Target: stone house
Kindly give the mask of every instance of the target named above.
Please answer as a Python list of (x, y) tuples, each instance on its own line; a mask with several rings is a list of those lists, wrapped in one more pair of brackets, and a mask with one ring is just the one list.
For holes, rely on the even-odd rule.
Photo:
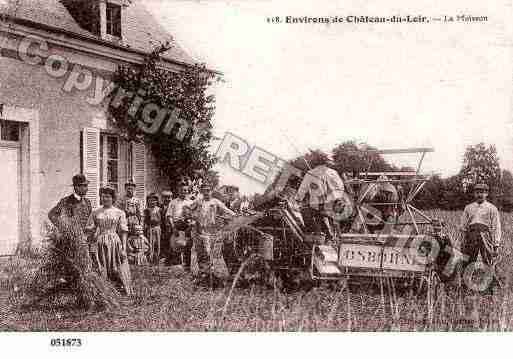
[[(0, 233), (0, 256), (13, 255), (21, 244), (28, 241), (37, 246), (50, 208), (61, 198), (72, 192), (71, 177), (77, 173), (84, 172), (90, 181), (88, 196), (95, 207), (99, 204), (98, 190), (101, 185), (110, 185), (122, 193), (125, 181), (132, 178), (137, 184), (136, 196), (142, 199), (148, 191), (162, 189), (164, 174), (157, 169), (151, 153), (144, 145), (123, 140), (109, 122), (102, 92), (109, 85), (109, 78), (120, 64), (137, 64), (157, 45), (172, 38), (155, 20), (140, 0), (0, 0), (0, 171), (3, 175), (3, 183), (0, 187), (0, 222), (2, 226)], [(176, 44), (164, 55), (162, 66), (171, 71), (177, 71), (195, 62)]]

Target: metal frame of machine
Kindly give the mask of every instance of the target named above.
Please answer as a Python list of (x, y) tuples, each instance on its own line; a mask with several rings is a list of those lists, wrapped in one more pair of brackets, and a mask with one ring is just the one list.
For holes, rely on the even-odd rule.
[[(368, 171), (359, 173), (357, 178), (345, 179), (344, 184), (349, 195), (353, 197), (356, 214), (353, 218), (359, 218), (363, 226), (358, 233), (353, 232), (339, 233), (328, 241), (324, 240), (318, 241), (315, 237), (304, 233), (301, 216), (297, 216), (297, 210), (286, 201), (273, 203), (266, 209), (259, 213), (255, 221), (249, 221), (245, 226), (250, 232), (270, 235), (274, 238), (271, 251), (273, 258), (266, 258), (275, 273), (284, 273), (303, 270), (308, 273), (309, 279), (314, 281), (335, 280), (350, 277), (408, 278), (425, 279), (429, 287), (435, 269), (424, 244), (433, 242), (433, 236), (429, 233), (423, 233), (422, 226), (431, 225), (434, 220), (412, 205), (415, 196), (422, 190), (428, 178), (419, 174), (425, 154), (434, 150), (430, 148), (414, 148), (395, 150), (373, 150), (368, 153), (386, 154), (421, 153), (416, 172), (388, 172), (372, 173)], [(390, 233), (372, 233), (367, 222), (381, 220), (368, 208), (382, 205), (397, 206), (404, 215), (392, 223), (383, 223), (395, 230)], [(370, 202), (366, 200), (367, 193), (380, 183), (389, 183), (407, 187), (407, 193), (402, 193), (397, 202)], [(406, 234), (396, 229), (410, 228), (411, 232)]]

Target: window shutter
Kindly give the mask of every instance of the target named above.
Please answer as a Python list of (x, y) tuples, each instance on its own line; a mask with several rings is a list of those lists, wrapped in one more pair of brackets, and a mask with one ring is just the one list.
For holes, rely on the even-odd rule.
[(132, 151), (133, 179), (136, 184), (135, 196), (140, 200), (142, 204), (145, 204), (146, 188), (145, 189), (146, 179), (146, 155), (145, 144), (143, 143), (132, 142)]
[(99, 187), (100, 183), (99, 174), (99, 161), (100, 139), (100, 134), (98, 129), (92, 128), (84, 128), (82, 132), (82, 172), (89, 181), (88, 191), (86, 196), (91, 202), (93, 209), (99, 206)]
[(124, 185), (127, 181), (131, 179), (131, 173), (132, 165), (129, 161), (129, 149), (130, 143), (123, 139), (119, 139), (119, 158), (118, 175), (119, 191), (118, 196), (122, 196), (124, 194), (123, 189), (124, 191)]

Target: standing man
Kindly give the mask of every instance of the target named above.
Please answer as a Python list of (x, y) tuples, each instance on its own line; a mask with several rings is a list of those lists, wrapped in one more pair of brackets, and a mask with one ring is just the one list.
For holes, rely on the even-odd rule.
[(172, 233), (172, 225), (167, 215), (171, 201), (172, 196), (172, 192), (168, 190), (165, 190), (161, 192), (162, 203), (161, 204), (161, 232), (162, 230), (161, 239), (161, 256), (163, 256), (168, 264), (170, 264), (171, 250), (170, 242)]
[(91, 202), (85, 196), (88, 190), (88, 184), (89, 182), (83, 174), (78, 174), (72, 177), (72, 184), (75, 192), (61, 199), (56, 206), (51, 209), (48, 215), (51, 222), (55, 225), (57, 225), (59, 216), (64, 215), (77, 218), (81, 226), (82, 230), (84, 230), (92, 210)]
[[(170, 223), (172, 236), (178, 236), (180, 231), (184, 232), (186, 240), (186, 244), (183, 250), (183, 266), (185, 271), (190, 271), (191, 261), (191, 250), (192, 246), (191, 229), (188, 218), (186, 218), (186, 208), (190, 208), (193, 203), (193, 201), (186, 198), (187, 192), (187, 186), (183, 183), (178, 190), (178, 196), (170, 202), (165, 216), (166, 218), (166, 222)], [(170, 246), (170, 254), (169, 259), (170, 265), (175, 265), (182, 264), (180, 252)]]
[(121, 198), (116, 205), (120, 209), (124, 211), (127, 219), (128, 227), (128, 235), (134, 235), (136, 232), (134, 227), (142, 224), (142, 206), (140, 202), (134, 195), (136, 184), (131, 180), (125, 184), (125, 197)]
[[(88, 190), (88, 182), (86, 178), (83, 174), (78, 174), (72, 177), (72, 181), (74, 192), (70, 195), (63, 198), (49, 211), (48, 216), (49, 220), (58, 228), (65, 241), (55, 240), (55, 246), (60, 250), (61, 254), (54, 259), (45, 270), (55, 274), (48, 277), (58, 281), (57, 282), (49, 281), (51, 287), (41, 292), (36, 301), (40, 300), (55, 294), (61, 291), (67, 291), (71, 289), (76, 292), (79, 306), (89, 308), (93, 303), (83, 292), (77, 289), (84, 285), (82, 273), (79, 271), (90, 271), (96, 265), (91, 260), (96, 257), (96, 246), (92, 244), (88, 244), (85, 237), (71, 236), (65, 231), (77, 222), (83, 232), (84, 232), (92, 211), (91, 202), (85, 196)], [(70, 266), (70, 262), (81, 268), (77, 271), (75, 266)]]
[(474, 187), (474, 195), (475, 201), (465, 207), (461, 220), (460, 229), (464, 236), (461, 251), (465, 257), (463, 261), (462, 272), (463, 274), (470, 263), (476, 263), (479, 252), (483, 262), (492, 270), (494, 270), (494, 262), (501, 240), (501, 227), (499, 211), (494, 205), (487, 201), (489, 189), (488, 185), (484, 184), (476, 184)]
[(221, 214), (229, 216), (235, 216), (235, 213), (219, 200), (212, 197), (212, 188), (207, 184), (203, 184), (201, 187), (202, 198), (196, 201), (193, 205), (193, 216), (196, 222), (196, 232), (193, 237), (197, 258), (199, 270), (198, 282), (204, 284), (212, 276), (216, 283), (219, 279), (215, 277), (212, 266), (214, 257), (220, 255), (222, 250), (224, 257), (229, 261), (233, 260), (232, 253), (226, 253), (226, 249), (234, 246), (223, 246), (221, 242), (221, 250), (216, 245), (218, 233), (223, 224)]

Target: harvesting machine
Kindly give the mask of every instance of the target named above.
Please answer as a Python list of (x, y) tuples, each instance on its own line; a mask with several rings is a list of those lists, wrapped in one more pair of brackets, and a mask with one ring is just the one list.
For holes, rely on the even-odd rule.
[[(290, 188), (278, 194), (261, 198), (255, 206), (256, 212), (235, 220), (231, 227), (237, 234), (233, 243), (237, 254), (240, 273), (256, 268), (263, 269), (281, 283), (291, 285), (312, 284), (327, 281), (356, 280), (367, 283), (386, 280), (425, 284), (427, 289), (437, 282), (437, 271), (439, 264), (436, 254), (443, 250), (444, 244), (440, 235), (441, 223), (414, 207), (413, 202), (429, 178), (419, 173), (425, 154), (431, 152), (432, 148), (415, 148), (411, 149), (377, 150), (368, 151), (377, 154), (420, 154), (417, 170), (405, 172), (359, 172), (350, 177), (344, 176), (345, 200), (333, 204), (332, 209), (336, 215), (331, 217), (326, 213), (327, 223), (332, 230), (324, 232), (312, 232), (305, 223), (302, 209), (287, 192)], [(250, 265), (259, 260), (260, 266)]]

